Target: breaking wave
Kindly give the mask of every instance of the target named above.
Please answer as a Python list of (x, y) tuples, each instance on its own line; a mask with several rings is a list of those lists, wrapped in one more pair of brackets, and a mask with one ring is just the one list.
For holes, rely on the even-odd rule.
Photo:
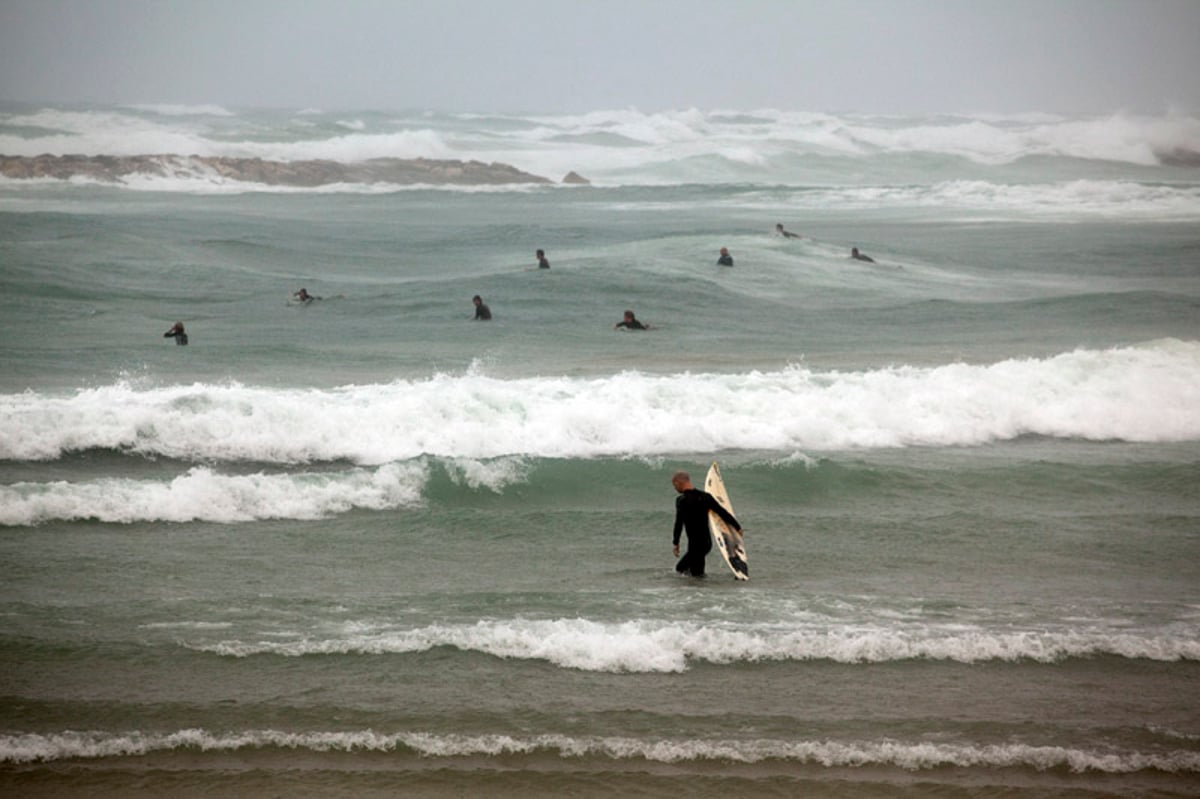
[(525, 736), (501, 734), (439, 734), (424, 732), (329, 731), (292, 732), (270, 729), (218, 732), (201, 729), (186, 729), (168, 733), (84, 731), (78, 732), (11, 734), (0, 736), (0, 763), (40, 763), (71, 759), (138, 757), (161, 752), (245, 752), (272, 749), (343, 753), (368, 752), (405, 753), (437, 758), (547, 754), (564, 758), (594, 758), (665, 763), (720, 761), (745, 764), (778, 761), (833, 767), (887, 766), (916, 771), (945, 767), (1060, 769), (1075, 773), (1126, 774), (1151, 770), (1174, 774), (1200, 772), (1200, 753), (1183, 750), (1149, 753), (1117, 748), (1095, 749), (1015, 743), (993, 744), (915, 742), (886, 739), (873, 740), (693, 739), (662, 739), (627, 737), (583, 737), (555, 734)]
[(1164, 340), (1134, 347), (1075, 351), (1043, 359), (1012, 359), (988, 365), (952, 364), (935, 367), (896, 367), (860, 372), (819, 371), (798, 366), (770, 372), (653, 375), (631, 372), (593, 379), (561, 377), (498, 379), (473, 372), (334, 389), (274, 389), (230, 383), (145, 388), (126, 382), (61, 395), (33, 392), (0, 395), (0, 459), (24, 461), (52, 460), (74, 452), (97, 450), (209, 463), (219, 461), (295, 464), (335, 461), (374, 466), (429, 456), (478, 460), (517, 456), (556, 458), (640, 457), (742, 450), (773, 452), (976, 445), (1034, 435), (1069, 439), (1174, 442), (1200, 440), (1200, 342)]

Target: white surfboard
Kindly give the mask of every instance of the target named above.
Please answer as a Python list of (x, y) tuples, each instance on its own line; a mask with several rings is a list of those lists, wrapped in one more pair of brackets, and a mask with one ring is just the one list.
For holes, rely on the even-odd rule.
[[(748, 563), (742, 534), (729, 526), (714, 511), (709, 511), (709, 528), (715, 544), (737, 580), (748, 580)], [(705, 482), (705, 491), (711, 494), (723, 508), (731, 514), (734, 513), (717, 463), (714, 461), (707, 474)]]

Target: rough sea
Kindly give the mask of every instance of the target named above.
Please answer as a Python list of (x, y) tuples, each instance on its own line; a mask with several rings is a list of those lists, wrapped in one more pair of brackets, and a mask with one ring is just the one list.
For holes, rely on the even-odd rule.
[[(557, 181), (573, 169), (593, 185), (453, 188), (369, 184), (297, 189), (233, 183), (202, 171), (109, 184), (85, 180), (0, 180), (0, 794), (12, 796), (611, 796), (1006, 797), (1194, 796), (1200, 792), (1200, 166), (1200, 120), (1193, 116), (950, 115), (913, 117), (782, 112), (614, 111), (572, 116), (245, 110), (189, 106), (59, 107), (0, 105), (0, 154), (172, 154), (274, 159), (430, 158), (499, 161)], [(714, 551), (703, 581), (674, 574), (672, 472), (685, 468), (699, 480), (716, 459), (746, 533), (751, 581), (737, 583)], [(614, 331), (626, 308), (653, 330)], [(491, 306), (493, 321), (473, 322), (473, 294)], [(162, 336), (178, 320), (187, 325), (188, 347)], [(323, 299), (302, 306), (289, 299), (301, 286)], [(735, 267), (716, 266), (718, 248), (729, 247)]]

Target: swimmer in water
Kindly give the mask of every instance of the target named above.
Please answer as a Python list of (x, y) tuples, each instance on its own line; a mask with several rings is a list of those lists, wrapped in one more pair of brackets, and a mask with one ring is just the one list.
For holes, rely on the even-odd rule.
[(623, 320), (613, 325), (614, 330), (620, 329), (635, 330), (649, 330), (649, 326), (645, 325), (635, 318), (633, 310), (625, 310), (623, 316)]
[(479, 295), (475, 295), (472, 299), (475, 309), (474, 320), (487, 321), (492, 319), (490, 308), (484, 303)]
[(176, 345), (188, 345), (188, 337), (185, 330), (183, 322), (176, 322), (167, 332), (162, 335), (166, 338), (175, 338)]

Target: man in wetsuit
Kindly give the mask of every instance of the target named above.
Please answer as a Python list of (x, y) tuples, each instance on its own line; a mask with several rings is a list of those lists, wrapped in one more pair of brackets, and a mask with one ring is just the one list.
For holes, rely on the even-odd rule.
[(635, 318), (634, 312), (630, 310), (625, 310), (623, 316), (623, 320), (614, 325), (614, 330), (622, 328), (633, 330), (647, 330), (648, 327)]
[(176, 323), (162, 336), (175, 339), (177, 345), (188, 345), (188, 337), (185, 331), (184, 325), (181, 321)]
[(672, 484), (679, 495), (676, 500), (676, 514), (673, 532), (673, 551), (675, 556), (679, 556), (679, 543), (682, 530), (687, 529), (688, 549), (676, 566), (676, 572), (689, 573), (694, 577), (704, 577), (705, 557), (712, 547), (712, 538), (709, 528), (708, 512), (713, 510), (730, 526), (742, 532), (741, 526), (734, 516), (724, 509), (711, 494), (694, 487), (687, 472), (681, 471), (672, 476)]
[(857, 260), (871, 263), (875, 263), (874, 259), (859, 251), (857, 247), (852, 247), (850, 258)]
[(540, 249), (536, 249), (535, 255), (538, 261), (538, 269), (550, 269), (550, 263), (545, 255), (544, 250)]
[(721, 247), (719, 253), (719, 257), (716, 265), (732, 267), (734, 264), (732, 257), (726, 247)]
[(484, 321), (492, 319), (490, 308), (484, 303), (479, 295), (475, 295), (472, 301), (475, 306), (475, 311), (474, 320), (482, 320)]

